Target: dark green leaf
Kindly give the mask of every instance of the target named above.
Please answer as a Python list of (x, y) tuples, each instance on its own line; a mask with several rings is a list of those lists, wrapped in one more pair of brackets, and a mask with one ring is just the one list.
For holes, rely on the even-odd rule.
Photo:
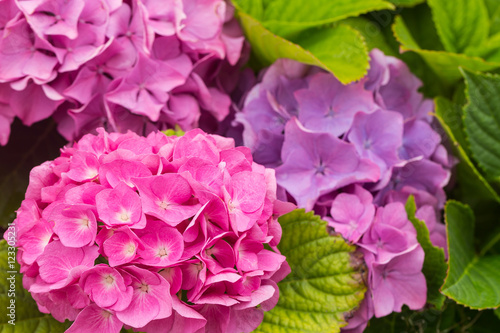
[(500, 76), (477, 74), (467, 71), (462, 71), (466, 81), (468, 103), (465, 108), (465, 129), (473, 156), (480, 166), (486, 173), (487, 178), (500, 180)]
[(416, 209), (415, 201), (413, 196), (410, 196), (405, 207), (408, 215), (408, 219), (411, 221), (417, 232), (417, 240), (422, 247), (425, 253), (425, 257), (422, 271), (426, 277), (427, 285), (427, 303), (433, 304), (436, 308), (440, 309), (445, 301), (445, 297), (439, 290), (443, 284), (446, 276), (447, 266), (443, 249), (433, 246), (430, 239), (429, 232), (425, 222), (420, 220), (415, 217)]
[(475, 221), (473, 212), (469, 207), (456, 201), (450, 201), (446, 204), (445, 211), (445, 215), (448, 239), (449, 269), (446, 279), (441, 291), (443, 293), (457, 302), (474, 309), (497, 308), (500, 304), (500, 255), (482, 257), (475, 253), (474, 244), (474, 229)]

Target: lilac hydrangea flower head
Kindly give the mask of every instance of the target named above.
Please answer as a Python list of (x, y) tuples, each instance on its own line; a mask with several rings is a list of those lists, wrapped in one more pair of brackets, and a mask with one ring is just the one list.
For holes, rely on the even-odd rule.
[(274, 171), (254, 163), (248, 148), (234, 146), (233, 140), (207, 134), (198, 129), (187, 132), (184, 137), (168, 137), (156, 131), (143, 138), (131, 132), (126, 134), (108, 133), (99, 128), (99, 135), (88, 134), (72, 146), (63, 148), (60, 157), (34, 168), (30, 176), (30, 184), (14, 224), (18, 238), (16, 244), (24, 285), (32, 294), (42, 312), (51, 314), (59, 321), (70, 320), (74, 322), (67, 332), (95, 331), (117, 333), (125, 326), (144, 332), (159, 332), (170, 326), (170, 332), (212, 332), (230, 327), (232, 331), (250, 332), (260, 324), (264, 312), (275, 306), (278, 298), (277, 282), (285, 277), (290, 268), (277, 248), (282, 233), (276, 217), (294, 208), (277, 199)]
[[(116, 0), (69, 1), (27, 0), (22, 1), (6, 0), (0, 2), (0, 97), (0, 124), (1, 130), (0, 144), (7, 144), (10, 124), (15, 116), (28, 125), (54, 115), (60, 133), (68, 140), (73, 140), (102, 126), (112, 131), (125, 133), (129, 129), (145, 135), (154, 130), (179, 126), (186, 131), (207, 123), (212, 124), (222, 120), (229, 114), (231, 102), (229, 95), (234, 87), (229, 84), (231, 74), (235, 75), (246, 49), (243, 34), (233, 15), (234, 8), (225, 0), (195, 1), (168, 0), (159, 5), (155, 1), (143, 0), (126, 1)], [(26, 103), (24, 96), (36, 96), (37, 104)], [(218, 75), (223, 70), (226, 75)]]
[(433, 110), (432, 101), (424, 98), (417, 90), (422, 84), (399, 59), (386, 56), (376, 48), (370, 54), (370, 70), (365, 78), (344, 86), (330, 73), (285, 59), (279, 60), (261, 75), (260, 81), (246, 94), (241, 111), (236, 115), (235, 123), (243, 126), (243, 142), (264, 165), (275, 168), (280, 197), (321, 215), (335, 231), (351, 243), (357, 245), (364, 254), (369, 276), (365, 300), (344, 331), (362, 332), (371, 316), (379, 317), (400, 310), (404, 303), (414, 310), (423, 307), (426, 301), (426, 282), (422, 273), (423, 251), (416, 238), (416, 230), (408, 219), (404, 205), (411, 195), (415, 198), (418, 215), (428, 226), (433, 244), (443, 248), (446, 244), (444, 225), (437, 220), (446, 198), (443, 188), (448, 184), (453, 161), (442, 144), (429, 113)]

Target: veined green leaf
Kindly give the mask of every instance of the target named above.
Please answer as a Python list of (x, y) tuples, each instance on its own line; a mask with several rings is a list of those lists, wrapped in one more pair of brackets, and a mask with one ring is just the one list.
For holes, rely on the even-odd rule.
[(483, 0), (456, 0), (452, 1), (446, 0), (428, 0), (428, 3), (432, 10), (432, 14), (437, 28), (438, 33), (444, 46), (447, 51), (455, 53), (464, 53), (468, 47), (476, 47), (482, 44), (487, 38), (489, 34), (489, 23), (488, 12), (484, 4)]
[(468, 98), (468, 103), (465, 108), (465, 129), (473, 156), (481, 168), (485, 171), (487, 178), (491, 179), (500, 180), (500, 76), (485, 74), (477, 74), (464, 70), (463, 74), (465, 78), (466, 86), (466, 94)]
[(327, 223), (311, 212), (307, 213), (302, 209), (293, 211), (279, 219), (283, 232), (279, 248), (282, 254), (286, 256), (292, 272), (282, 281), (278, 284), (280, 291), (280, 297), (277, 306), (270, 311), (265, 313), (263, 322), (255, 332), (264, 333), (335, 332), (339, 332), (341, 327), (346, 325), (346, 315), (355, 310), (363, 298), (366, 289), (363, 282), (363, 267), (362, 260), (355, 253), (355, 247), (347, 244), (340, 236), (330, 236), (326, 229)]
[(464, 193), (465, 196), (471, 197), (471, 201), (479, 198), (492, 199), (500, 203), (500, 197), (472, 162), (467, 151), (467, 146), (465, 134), (463, 126), (461, 105), (457, 105), (442, 97), (435, 98), (436, 110), (436, 117), (452, 142), (456, 150), (457, 154), (461, 161), (459, 166), (466, 176), (464, 180), (463, 177), (458, 185), (459, 187), (468, 185), (468, 188), (475, 188), (474, 193)]

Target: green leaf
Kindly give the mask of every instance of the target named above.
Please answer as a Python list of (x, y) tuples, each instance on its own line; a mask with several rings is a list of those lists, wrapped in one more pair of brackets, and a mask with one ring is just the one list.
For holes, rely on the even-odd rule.
[(333, 73), (342, 83), (346, 84), (361, 78), (367, 73), (368, 65), (368, 51), (361, 35), (355, 30), (345, 25), (305, 31), (294, 39), (295, 43), (274, 34), (265, 28), (260, 22), (244, 12), (239, 11), (238, 16), (246, 36), (252, 47), (253, 54), (262, 67), (270, 65), (279, 58), (289, 58), (307, 64), (321, 67)]
[[(0, 332), (5, 333), (25, 333), (29, 332), (44, 333), (62, 333), (69, 327), (70, 322), (60, 323), (47, 314), (40, 313), (36, 304), (27, 290), (22, 287), (22, 277), (19, 271), (19, 265), (11, 260), (13, 256), (12, 252), (13, 248), (10, 248), (5, 240), (0, 240), (0, 258), (2, 258), (0, 263), (1, 267), (0, 272), (0, 307), (2, 310), (2, 316), (0, 316)], [(10, 317), (7, 315), (11, 313), (9, 306), (13, 308), (14, 316)], [(10, 284), (11, 280), (14, 284)], [(9, 323), (13, 318), (14, 320)]]
[(176, 124), (175, 129), (168, 129), (161, 132), (168, 136), (177, 136), (179, 137), (184, 135), (186, 133), (180, 128), (181, 127), (177, 125)]
[(497, 308), (494, 312), (496, 316), (500, 319), (500, 308)]
[(500, 33), (496, 34), (483, 43), (478, 47), (471, 48), (467, 53), (474, 56), (478, 56), (488, 61), (493, 62), (500, 62)]
[(445, 85), (452, 86), (461, 79), (460, 67), (475, 71), (488, 71), (500, 67), (500, 63), (492, 62), (488, 62), (478, 57), (473, 57), (462, 54), (452, 53), (443, 51), (429, 50), (422, 49), (401, 17), (397, 15), (393, 27), (394, 35), (401, 45), (401, 51), (412, 51), (418, 53), (428, 64), (431, 68), (439, 77)]
[(463, 71), (466, 83), (466, 94), (468, 99), (468, 103), (464, 109), (465, 115), (465, 129), (473, 156), (480, 166), (486, 173), (487, 178), (500, 180), (500, 76), (477, 74), (467, 71)]
[(410, 9), (401, 10), (401, 16), (412, 36), (420, 48), (430, 50), (437, 50), (444, 51), (445, 49), (441, 41), (434, 23), (431, 10), (427, 4), (423, 4)]
[(389, 43), (377, 24), (363, 17), (353, 17), (340, 21), (341, 24), (344, 24), (358, 31), (363, 37), (366, 43), (369, 50), (376, 48), (382, 51), (386, 55), (398, 57), (399, 55), (397, 48), (393, 48)]
[(494, 35), (500, 32), (500, 1), (496, 0), (485, 0), (484, 2), (488, 11), (488, 12), (490, 19), (490, 35)]
[(406, 203), (405, 207), (408, 215), (408, 219), (411, 221), (417, 232), (417, 240), (424, 250), (425, 256), (424, 262), (422, 270), (426, 278), (427, 284), (427, 303), (435, 305), (438, 309), (442, 308), (445, 300), (445, 295), (441, 294), (439, 290), (443, 284), (446, 276), (447, 266), (445, 259), (444, 250), (441, 248), (433, 246), (430, 239), (429, 232), (425, 222), (420, 220), (415, 217), (416, 209), (415, 201), (413, 196), (410, 196)]
[(352, 313), (360, 303), (366, 290), (363, 281), (364, 264), (355, 251), (355, 247), (346, 243), (342, 237), (329, 235), (326, 228), (327, 223), (311, 212), (307, 213), (302, 209), (293, 211), (279, 219), (283, 232), (279, 248), (282, 254), (286, 256), (292, 271), (284, 280), (279, 283), (280, 297), (277, 306), (270, 311), (265, 313), (263, 322), (255, 332), (267, 333), (330, 332), (339, 332), (340, 328), (346, 325), (346, 316)]
[(462, 200), (466, 197), (469, 198), (468, 202), (472, 204), (478, 199), (492, 199), (500, 203), (500, 197), (475, 166), (468, 155), (465, 134), (463, 129), (462, 114), (462, 110), (461, 105), (454, 104), (450, 101), (442, 97), (435, 98), (436, 110), (436, 116), (445, 131), (450, 139), (457, 154), (461, 161), (459, 169), (464, 176), (460, 178), (461, 181), (457, 184), (459, 188), (474, 189), (473, 191), (468, 190), (464, 190), (461, 196)]
[(425, 0), (390, 0), (390, 2), (397, 6), (402, 7), (412, 7), (420, 4), (425, 2)]
[(455, 53), (464, 53), (468, 47), (476, 47), (482, 44), (487, 38), (489, 34), (489, 19), (487, 10), (483, 0), (456, 0), (452, 1), (446, 0), (428, 0), (428, 3), (432, 10), (433, 17), (437, 28), (438, 33), (444, 46), (447, 51)]
[(12, 125), (11, 134), (8, 144), (0, 148), (0, 155), (3, 159), (0, 163), (0, 226), (3, 228), (15, 218), (15, 212), (20, 206), (22, 200), (24, 199), (29, 180), (29, 173), (32, 168), (48, 160), (55, 158), (60, 154), (59, 150), (66, 142), (59, 134), (56, 129), (55, 123), (50, 119), (35, 124), (30, 127), (23, 126), (17, 119)]
[(500, 255), (481, 257), (475, 253), (474, 244), (474, 231), (475, 221), (473, 212), (469, 207), (456, 201), (448, 201), (445, 207), (445, 218), (446, 222), (448, 239), (449, 269), (445, 282), (441, 290), (442, 293), (459, 303), (474, 309), (478, 309), (495, 308), (500, 306)]
[(270, 2), (264, 12), (262, 21), (264, 26), (271, 31), (283, 37), (286, 37), (309, 28), (320, 26), (331, 23), (350, 17), (354, 17), (372, 11), (386, 9), (395, 9), (391, 3), (381, 0), (359, 0), (355, 1), (349, 0), (315, 0), (299, 1), (275, 0)]

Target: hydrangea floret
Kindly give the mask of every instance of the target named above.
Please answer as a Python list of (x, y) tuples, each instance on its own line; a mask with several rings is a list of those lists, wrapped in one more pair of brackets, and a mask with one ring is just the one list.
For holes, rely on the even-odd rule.
[(234, 8), (223, 0), (169, 0), (160, 2), (152, 0), (75, 0), (69, 1), (55, 0), (1, 0), (0, 5), (0, 92), (0, 144), (5, 145), (8, 140), (12, 121), (17, 116), (26, 126), (51, 116), (58, 122), (59, 131), (67, 140), (73, 140), (102, 126), (113, 132), (125, 132), (129, 129), (141, 134), (147, 134), (153, 130), (171, 128), (178, 124), (185, 131), (197, 127), (202, 116), (213, 122), (220, 121), (228, 115), (231, 102), (228, 93), (236, 84), (231, 75), (238, 66), (245, 42), (241, 29), (233, 17)]
[(276, 217), (293, 209), (295, 205), (277, 200), (275, 172), (254, 162), (248, 147), (235, 147), (233, 139), (207, 134), (197, 128), (180, 137), (154, 132), (143, 138), (134, 133), (108, 133), (101, 128), (96, 135), (88, 134), (71, 146), (63, 148), (59, 157), (34, 168), (30, 175), (30, 183), (14, 224), (17, 236), (17, 258), (23, 274), (23, 284), (36, 301), (41, 312), (50, 314), (59, 321), (69, 320), (74, 322), (67, 332), (101, 332), (118, 333), (124, 327), (143, 332), (249, 332), (257, 327), (263, 319), (263, 313), (276, 305), (279, 295), (277, 283), (291, 271), (277, 247), (281, 237), (281, 229)]
[(343, 86), (331, 73), (287, 59), (280, 59), (261, 74), (260, 82), (248, 91), (234, 122), (235, 126), (243, 127), (242, 142), (251, 149), (256, 162), (275, 168), (280, 198), (294, 202), (299, 206), (314, 211), (329, 222), (329, 226), (351, 243), (358, 245), (364, 256), (368, 271), (368, 290), (364, 301), (344, 331), (362, 332), (371, 316), (381, 317), (402, 309), (404, 303), (411, 309), (421, 309), (426, 303), (426, 281), (422, 272), (424, 253), (416, 238), (416, 232), (406, 213), (404, 205), (410, 195), (414, 196), (418, 208), (416, 216), (426, 222), (434, 245), (446, 248), (446, 235), (444, 225), (438, 221), (445, 201), (444, 187), (448, 182), (454, 161), (443, 146), (432, 117), (433, 103), (417, 91), (421, 83), (399, 59), (385, 55), (375, 48), (370, 54), (371, 60), (369, 74), (357, 82)]

